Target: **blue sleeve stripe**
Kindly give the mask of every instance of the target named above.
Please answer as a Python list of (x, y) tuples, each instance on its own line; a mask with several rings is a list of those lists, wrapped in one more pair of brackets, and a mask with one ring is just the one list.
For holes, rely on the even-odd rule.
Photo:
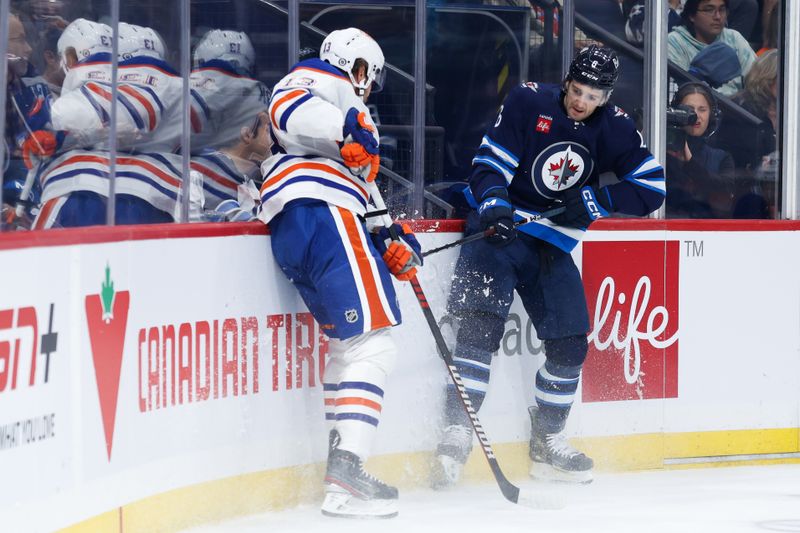
[(144, 121), (141, 116), (131, 102), (120, 92), (118, 92), (117, 95), (118, 100), (120, 101), (136, 124), (137, 128), (140, 130), (147, 130)]
[(107, 113), (103, 107), (96, 101), (89, 90), (83, 85), (80, 89), (84, 96), (88, 101), (98, 115), (103, 125), (107, 125), (109, 122), (109, 117)]
[(481, 143), (481, 147), (485, 146), (492, 150), (498, 157), (507, 161), (512, 167), (516, 168), (519, 163), (519, 158), (514, 155), (510, 151), (493, 141), (487, 136), (483, 136)]
[(629, 178), (625, 178), (625, 181), (629, 182), (637, 186), (656, 192), (661, 195), (666, 195), (666, 185), (665, 180), (661, 179), (657, 180), (646, 180), (649, 181), (657, 182), (652, 185), (648, 184), (644, 180), (640, 179)]
[(139, 87), (143, 90), (149, 94), (154, 102), (157, 104), (162, 114), (164, 111), (164, 107), (162, 103), (157, 95), (153, 90), (148, 87)]
[(202, 109), (203, 113), (208, 120), (210, 117), (210, 111), (206, 103), (202, 97), (198, 92), (191, 88), (190, 91), (191, 95), (200, 107)]
[(306, 94), (296, 99), (286, 110), (282, 112), (279, 125), (279, 129), (286, 131), (288, 119), (294, 111), (306, 101), (312, 98), (312, 96), (310, 93), (306, 93)]
[(508, 183), (512, 182), (513, 174), (507, 169), (495, 160), (485, 156), (476, 156), (471, 163), (476, 164), (483, 164), (495, 170), (503, 176)]

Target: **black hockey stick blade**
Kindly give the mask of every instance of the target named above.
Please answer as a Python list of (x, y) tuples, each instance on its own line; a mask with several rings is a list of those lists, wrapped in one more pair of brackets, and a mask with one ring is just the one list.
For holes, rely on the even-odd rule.
[[(491, 227), (482, 232), (473, 234), (463, 238), (433, 249), (423, 252), (421, 256), (425, 257), (453, 247), (459, 246), (491, 236), (495, 233), (494, 227)], [(565, 211), (566, 208), (562, 206), (551, 209), (526, 218), (516, 223), (515, 226), (520, 226), (530, 222), (557, 215)]]

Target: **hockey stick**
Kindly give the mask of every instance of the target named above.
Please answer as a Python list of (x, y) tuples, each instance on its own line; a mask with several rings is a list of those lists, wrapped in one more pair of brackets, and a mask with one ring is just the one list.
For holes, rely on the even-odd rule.
[[(453, 247), (459, 246), (485, 238), (495, 234), (496, 232), (494, 227), (490, 227), (482, 232), (476, 233), (471, 235), (436, 248), (423, 252), (421, 256), (425, 257)], [(558, 207), (527, 217), (520, 221), (515, 223), (514, 226), (517, 227), (528, 223), (557, 215), (564, 212), (566, 207)]]
[[(416, 275), (409, 279), (421, 309), (435, 340), (437, 348), (445, 362), (451, 379), (459, 392), (461, 402), (468, 415), (473, 429), (479, 440), (482, 449), (497, 483), (504, 497), (510, 502), (538, 509), (559, 509), (564, 506), (557, 497), (527, 490), (523, 491), (508, 480), (502, 471), (495, 456), (491, 445), (477, 416), (452, 356)], [(378, 210), (386, 210), (385, 205), (376, 184), (372, 182), (366, 185)], [(383, 214), (381, 218), (382, 223), (388, 230), (393, 240), (400, 239), (388, 214)]]

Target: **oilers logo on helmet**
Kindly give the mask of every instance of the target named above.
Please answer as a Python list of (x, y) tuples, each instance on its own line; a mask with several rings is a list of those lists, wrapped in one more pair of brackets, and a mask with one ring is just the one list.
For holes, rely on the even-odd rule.
[(547, 147), (535, 159), (531, 169), (531, 179), (534, 187), (539, 194), (548, 198), (555, 198), (554, 194), (570, 188), (584, 181), (590, 176), (593, 170), (594, 162), (587, 148), (579, 144), (567, 141), (554, 144)]

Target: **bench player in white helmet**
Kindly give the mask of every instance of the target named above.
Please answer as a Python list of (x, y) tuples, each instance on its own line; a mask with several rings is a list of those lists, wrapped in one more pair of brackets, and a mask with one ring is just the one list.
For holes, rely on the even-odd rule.
[(398, 491), (364, 471), (363, 464), (369, 454), (381, 414), (386, 380), (393, 366), (397, 350), (389, 329), (401, 321), (390, 272), (400, 279), (410, 279), (419, 263), (419, 244), (407, 228), (398, 228), (405, 240), (386, 244), (383, 235), (373, 239), (363, 222), (370, 194), (364, 180), (374, 180), (379, 164), (377, 130), (364, 103), (373, 89), (379, 89), (384, 79), (384, 56), (378, 44), (362, 30), (351, 28), (331, 32), (323, 42), (320, 57), (301, 61), (274, 87), (269, 108), (275, 154), (261, 165), (264, 177), (260, 218), (270, 226), (273, 254), (284, 273), (291, 280), (324, 332), (330, 337), (330, 358), (323, 377), (326, 419), (329, 427), (329, 452), (325, 480), (326, 490), (322, 513), (331, 516), (388, 518), (397, 514)]
[[(117, 124), (117, 148), (119, 152), (137, 152), (129, 154), (118, 153), (116, 179), (116, 224), (173, 222), (180, 207), (181, 189), (180, 156), (173, 153), (179, 146), (181, 134), (180, 103), (182, 82), (177, 73), (164, 61), (166, 48), (155, 30), (120, 22)], [(109, 63), (86, 61), (98, 55), (90, 53), (104, 45), (107, 35), (101, 26), (84, 20), (72, 33), (65, 32), (72, 40), (65, 40), (63, 56), (68, 80), (73, 72), (81, 73), (60, 100), (65, 106), (62, 121), (57, 125), (66, 132), (65, 148), (74, 148), (60, 153), (37, 169), (38, 179), (42, 186), (42, 208), (34, 224), (35, 229), (104, 224), (110, 165), (107, 143), (112, 101)], [(202, 203), (202, 188), (198, 185), (190, 188), (192, 196), (191, 204), (196, 211)], [(67, 97), (74, 94), (76, 103), (69, 109)], [(72, 59), (82, 56), (86, 62), (73, 64)], [(110, 46), (104, 49), (110, 60)]]
[(255, 63), (255, 51), (249, 38), (244, 32), (214, 29), (206, 33), (194, 51), (194, 69), (191, 75), (191, 121), (192, 127), (191, 152), (197, 153), (205, 149), (228, 146), (239, 140), (241, 126), (252, 123), (255, 115), (254, 110), (266, 108), (269, 101), (269, 90), (263, 83), (253, 78)]

